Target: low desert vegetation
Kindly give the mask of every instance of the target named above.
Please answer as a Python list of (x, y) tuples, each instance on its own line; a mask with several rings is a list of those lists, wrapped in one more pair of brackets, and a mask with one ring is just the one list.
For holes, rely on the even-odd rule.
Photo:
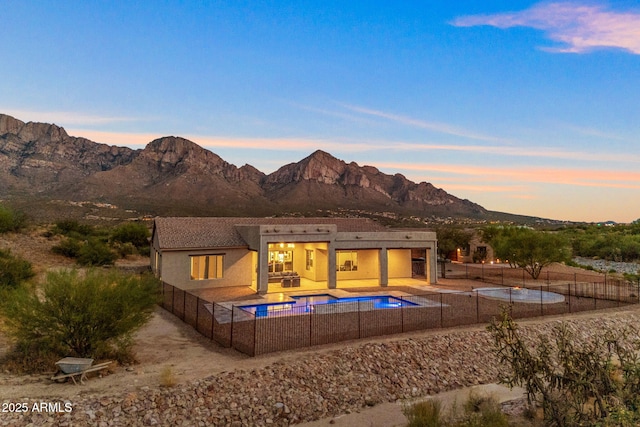
[(62, 240), (52, 248), (53, 252), (76, 260), (79, 265), (86, 266), (96, 266), (111, 265), (119, 258), (123, 258), (129, 255), (149, 255), (149, 244), (148, 240), (150, 233), (146, 225), (136, 222), (125, 223), (111, 229), (82, 224), (74, 220), (58, 221), (50, 230), (49, 235), (62, 235)]
[(0, 205), (0, 233), (11, 232), (15, 232), (19, 231), (25, 227), (27, 223), (27, 217), (23, 212), (12, 209), (3, 205)]
[(640, 339), (637, 332), (629, 329), (594, 331), (591, 337), (576, 337), (565, 324), (559, 324), (548, 332), (534, 336), (525, 336), (505, 309), (499, 319), (494, 319), (487, 328), (494, 340), (494, 350), (503, 368), (500, 382), (510, 386), (520, 386), (526, 390), (529, 407), (521, 415), (507, 417), (493, 398), (471, 394), (460, 411), (456, 406), (445, 412), (438, 400), (428, 400), (405, 407), (404, 412), (408, 419), (410, 427), (536, 426), (565, 427), (593, 426), (602, 427), (630, 427), (640, 425)]
[(591, 426), (640, 426), (640, 340), (636, 332), (626, 329), (619, 332), (605, 331), (595, 332), (591, 338), (578, 340), (564, 323), (552, 329), (548, 335), (540, 335), (526, 341), (513, 319), (504, 311), (500, 319), (492, 322), (488, 328), (493, 337), (498, 358), (507, 368), (500, 381), (510, 386), (523, 386), (526, 390), (530, 403), (542, 409), (544, 425), (558, 427)]
[(521, 426), (521, 424), (514, 420), (515, 423), (510, 423), (508, 417), (501, 411), (499, 403), (491, 396), (483, 396), (471, 394), (460, 409), (455, 403), (448, 411), (443, 411), (441, 402), (437, 399), (431, 399), (416, 403), (405, 407), (403, 411), (408, 420), (407, 427), (498, 427)]
[(168, 388), (174, 387), (177, 383), (177, 379), (175, 374), (171, 366), (164, 366), (160, 372), (160, 386)]
[(49, 273), (41, 286), (19, 286), (14, 289), (3, 291), (0, 297), (0, 309), (6, 330), (15, 340), (16, 346), (5, 362), (17, 370), (34, 371), (50, 369), (52, 361), (67, 356), (101, 359), (112, 358), (122, 362), (131, 361), (132, 334), (150, 319), (158, 299), (158, 282), (154, 276), (124, 274), (114, 270), (89, 270), (84, 273), (75, 269)]
[(31, 263), (18, 256), (13, 255), (10, 250), (4, 250), (0, 249), (0, 290), (5, 289), (14, 289), (32, 278), (34, 274)]
[(578, 226), (565, 229), (561, 233), (567, 237), (571, 243), (574, 256), (579, 256), (593, 258), (598, 258), (611, 261), (631, 262), (640, 260), (640, 219), (639, 219), (627, 225), (605, 226), (593, 225)]

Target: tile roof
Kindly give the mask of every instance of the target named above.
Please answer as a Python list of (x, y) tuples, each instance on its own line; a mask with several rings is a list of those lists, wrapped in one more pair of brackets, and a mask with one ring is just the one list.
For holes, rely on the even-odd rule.
[(365, 232), (386, 231), (385, 227), (371, 220), (356, 218), (248, 218), (226, 217), (157, 217), (155, 221), (154, 229), (161, 249), (168, 249), (225, 247), (248, 246), (234, 226), (238, 225), (292, 225), (315, 224), (336, 224), (338, 232)]

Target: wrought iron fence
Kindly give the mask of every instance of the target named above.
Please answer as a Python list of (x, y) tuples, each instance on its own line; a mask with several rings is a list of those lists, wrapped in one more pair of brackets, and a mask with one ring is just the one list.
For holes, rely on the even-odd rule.
[[(565, 283), (551, 281), (535, 286), (527, 286), (526, 291), (540, 291), (526, 301), (518, 300), (516, 292), (522, 292), (517, 288), (504, 288), (502, 297), (493, 297), (491, 292), (483, 296), (478, 291), (441, 293), (431, 292), (397, 298), (402, 302), (401, 307), (393, 308), (375, 309), (371, 302), (358, 301), (316, 305), (290, 306), (283, 310), (256, 314), (240, 306), (229, 306), (207, 301), (166, 283), (162, 285), (162, 306), (205, 336), (225, 347), (231, 347), (243, 353), (253, 356), (267, 353), (370, 337), (422, 330), (485, 323), (498, 316), (503, 308), (507, 307), (514, 318), (522, 318), (570, 313), (616, 307), (624, 305), (640, 303), (639, 286), (634, 283), (614, 281), (600, 282), (580, 282), (576, 281)], [(549, 302), (544, 299), (544, 292), (550, 292), (563, 297), (563, 301)]]

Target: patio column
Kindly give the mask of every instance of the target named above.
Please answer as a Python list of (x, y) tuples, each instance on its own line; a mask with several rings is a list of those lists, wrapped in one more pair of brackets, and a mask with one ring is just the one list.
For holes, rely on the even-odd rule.
[(329, 245), (328, 252), (327, 250), (328, 256), (327, 254), (328, 259), (327, 264), (328, 271), (327, 272), (327, 283), (329, 289), (336, 289), (337, 287), (336, 259), (336, 253), (334, 248)]
[(382, 248), (379, 252), (379, 267), (380, 271), (379, 278), (379, 285), (382, 287), (386, 287), (388, 284), (388, 253), (387, 248)]
[(266, 294), (268, 291), (268, 254), (269, 250), (268, 247), (268, 243), (263, 241), (260, 246), (260, 250), (258, 252), (258, 260), (257, 283), (257, 290), (259, 294)]
[(428, 248), (426, 248), (425, 253), (425, 279), (427, 283), (432, 283), (433, 281), (431, 275), (431, 250)]

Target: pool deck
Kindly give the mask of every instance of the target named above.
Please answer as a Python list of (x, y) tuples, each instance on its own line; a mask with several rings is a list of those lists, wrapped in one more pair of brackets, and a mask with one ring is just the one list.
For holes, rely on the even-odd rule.
[(307, 283), (303, 280), (299, 288), (286, 288), (270, 286), (270, 292), (264, 295), (257, 294), (255, 288), (248, 286), (217, 288), (207, 288), (191, 290), (189, 292), (210, 303), (224, 303), (228, 302), (250, 304), (252, 300), (261, 303), (276, 301), (284, 295), (290, 295), (333, 294), (333, 292), (345, 292), (350, 293), (387, 295), (396, 296), (394, 292), (399, 292), (399, 296), (419, 295), (431, 292), (451, 292), (470, 291), (474, 288), (485, 286), (482, 282), (464, 279), (439, 279), (437, 285), (427, 284), (424, 279), (403, 278), (399, 279), (389, 279), (389, 286), (383, 287), (379, 286), (376, 279), (368, 280), (360, 280), (340, 281), (337, 289), (328, 289), (325, 284), (314, 282)]

